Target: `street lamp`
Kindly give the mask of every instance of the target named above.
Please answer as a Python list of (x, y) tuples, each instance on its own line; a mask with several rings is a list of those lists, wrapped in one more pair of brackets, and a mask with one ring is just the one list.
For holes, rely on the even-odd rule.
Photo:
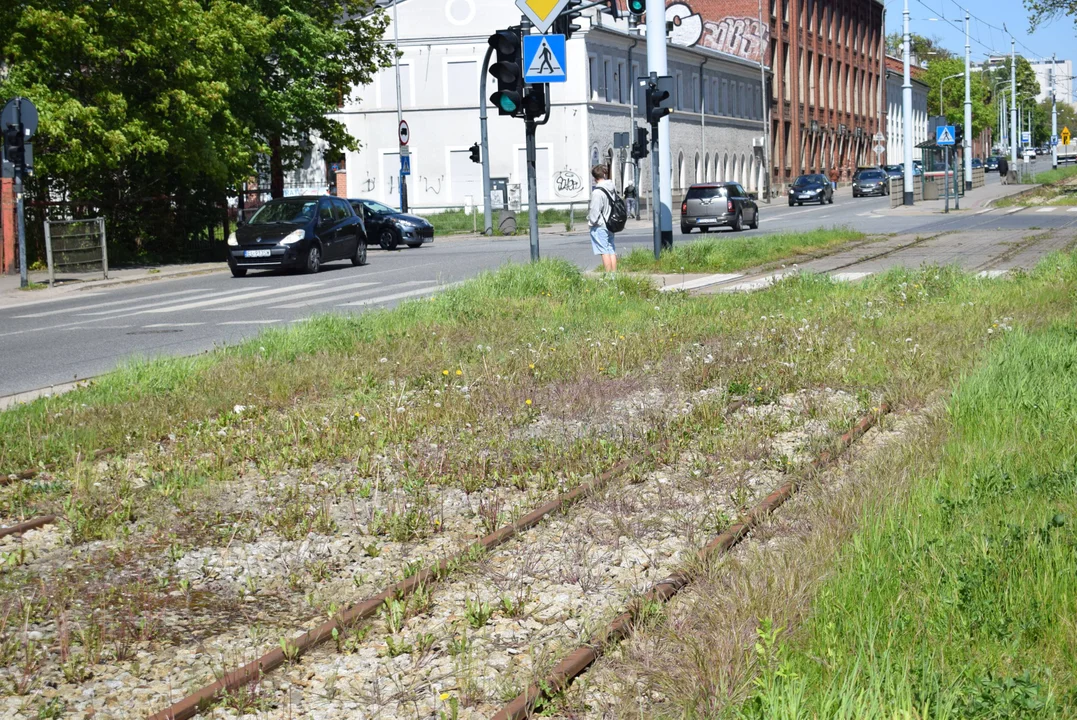
[(940, 89), (939, 93), (940, 111), (940, 116), (944, 116), (943, 107), (943, 84), (946, 80), (960, 78), (964, 77), (964, 72), (948, 76), (940, 79)]

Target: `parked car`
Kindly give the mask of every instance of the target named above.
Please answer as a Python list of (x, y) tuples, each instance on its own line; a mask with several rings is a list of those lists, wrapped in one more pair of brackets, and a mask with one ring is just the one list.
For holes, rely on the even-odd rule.
[(833, 187), (831, 183), (823, 174), (806, 174), (798, 177), (789, 188), (788, 206), (802, 205), (806, 202), (819, 202), (820, 204), (833, 203)]
[(734, 231), (740, 231), (746, 223), (752, 230), (759, 227), (759, 212), (754, 196), (745, 191), (739, 183), (730, 182), (691, 185), (681, 205), (681, 232), (688, 235), (694, 227), (706, 232), (715, 227), (728, 226)]
[(365, 199), (350, 199), (349, 201), (356, 212), (361, 214), (370, 237), (384, 250), (395, 250), (402, 241), (409, 247), (414, 248), (434, 241), (434, 226), (425, 219), (412, 215), (402, 213), (377, 201)]
[(227, 240), (229, 266), (234, 277), (244, 277), (249, 269), (295, 268), (316, 274), (324, 262), (350, 259), (354, 265), (365, 265), (367, 260), (367, 236), (363, 222), (346, 200), (328, 196), (299, 196), (271, 200), (261, 207), (247, 222), (239, 225)]
[(882, 166), (884, 171), (888, 177), (899, 178), (899, 179), (904, 177), (904, 165), (896, 164)]
[(866, 195), (885, 195), (889, 194), (889, 177), (883, 170), (875, 169), (869, 169), (865, 170), (858, 170), (853, 177), (852, 188), (852, 193), (854, 198)]
[(999, 166), (999, 160), (998, 156), (991, 155), (987, 158), (984, 163), (985, 172), (998, 172)]
[(972, 168), (983, 168), (985, 163), (979, 158), (973, 158), (971, 162)]

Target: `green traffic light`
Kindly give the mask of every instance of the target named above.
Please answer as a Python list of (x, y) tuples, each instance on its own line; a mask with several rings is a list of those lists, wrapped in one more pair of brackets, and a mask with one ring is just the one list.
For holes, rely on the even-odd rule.
[(510, 113), (514, 113), (518, 110), (519, 106), (517, 102), (515, 102), (513, 98), (507, 94), (501, 94), (498, 99), (499, 107), (504, 111)]
[(628, 5), (629, 11), (633, 14), (640, 15), (644, 13), (646, 8), (646, 0), (629, 0)]

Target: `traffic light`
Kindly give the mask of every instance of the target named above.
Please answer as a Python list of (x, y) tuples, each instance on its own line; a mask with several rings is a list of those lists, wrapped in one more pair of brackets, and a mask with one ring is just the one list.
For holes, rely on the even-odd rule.
[(672, 96), (672, 76), (659, 76), (656, 82), (649, 82), (646, 91), (646, 116), (649, 123), (653, 125), (657, 124), (661, 118), (673, 112), (671, 96)]
[(959, 147), (963, 147), (964, 131), (963, 124), (956, 124), (954, 127), (954, 136), (955, 146)]
[(470, 147), (470, 160), (475, 163), (481, 163), (480, 145), (477, 142)]
[(646, 0), (628, 0), (628, 9), (631, 14), (637, 16), (642, 16), (646, 10)]
[(500, 115), (518, 116), (522, 105), (524, 85), (521, 52), (521, 36), (519, 28), (510, 28), (497, 31), (487, 40), (496, 52), (497, 60), (489, 69), (490, 74), (497, 80), (498, 90), (489, 99), (497, 107)]
[(25, 141), (23, 129), (20, 125), (9, 124), (4, 130), (4, 159), (13, 165), (17, 173), (21, 173), (24, 169), (25, 161), (24, 141)]
[(570, 39), (573, 33), (581, 29), (581, 26), (572, 22), (581, 16), (581, 12), (578, 8), (582, 4), (582, 0), (569, 0), (560, 14), (555, 20), (552, 26), (552, 32), (555, 34), (561, 34), (565, 35), (566, 40)]
[(524, 114), (529, 118), (534, 119), (546, 113), (546, 96), (547, 84), (538, 83), (528, 86), (526, 94), (523, 101)]
[(645, 128), (637, 128), (636, 133), (637, 137), (631, 148), (631, 155), (634, 160), (639, 160), (648, 156), (648, 130)]

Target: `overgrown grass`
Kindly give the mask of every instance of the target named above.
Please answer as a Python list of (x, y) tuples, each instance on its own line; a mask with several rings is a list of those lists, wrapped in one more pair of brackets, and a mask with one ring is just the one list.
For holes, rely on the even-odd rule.
[(1056, 170), (1050, 170), (1037, 173), (1032, 177), (1032, 182), (1036, 184), (1052, 184), (1072, 177), (1077, 176), (1077, 164), (1072, 164), (1068, 165), (1062, 165)]
[[(474, 215), (467, 213), (462, 209), (455, 209), (424, 215), (430, 221), (438, 234), (468, 234), (476, 232), (482, 233), (484, 220), (482, 208), (476, 208)], [(569, 210), (547, 209), (539, 212), (539, 227), (555, 226), (567, 229), (571, 214)], [(574, 216), (576, 226), (586, 228), (586, 203), (580, 203)], [(527, 211), (517, 214), (518, 234), (527, 233)], [(497, 232), (497, 212), (494, 216), (495, 235)]]
[(847, 228), (834, 228), (747, 237), (732, 235), (705, 236), (699, 239), (676, 244), (673, 249), (662, 254), (660, 260), (655, 261), (652, 251), (638, 247), (620, 261), (624, 270), (655, 273), (669, 273), (730, 272), (820, 250), (824, 250), (847, 242), (864, 239), (864, 234)]
[(898, 505), (868, 517), (836, 563), (837, 572), (816, 597), (813, 618), (786, 643), (764, 626), (758, 647), (762, 668), (755, 693), (742, 710), (741, 717), (780, 720), (787, 718), (1070, 718), (1077, 715), (1077, 631), (1077, 382), (1077, 333), (1070, 322), (1033, 331), (1013, 330), (976, 372), (960, 384), (949, 406), (949, 435), (937, 473), (921, 479)]

